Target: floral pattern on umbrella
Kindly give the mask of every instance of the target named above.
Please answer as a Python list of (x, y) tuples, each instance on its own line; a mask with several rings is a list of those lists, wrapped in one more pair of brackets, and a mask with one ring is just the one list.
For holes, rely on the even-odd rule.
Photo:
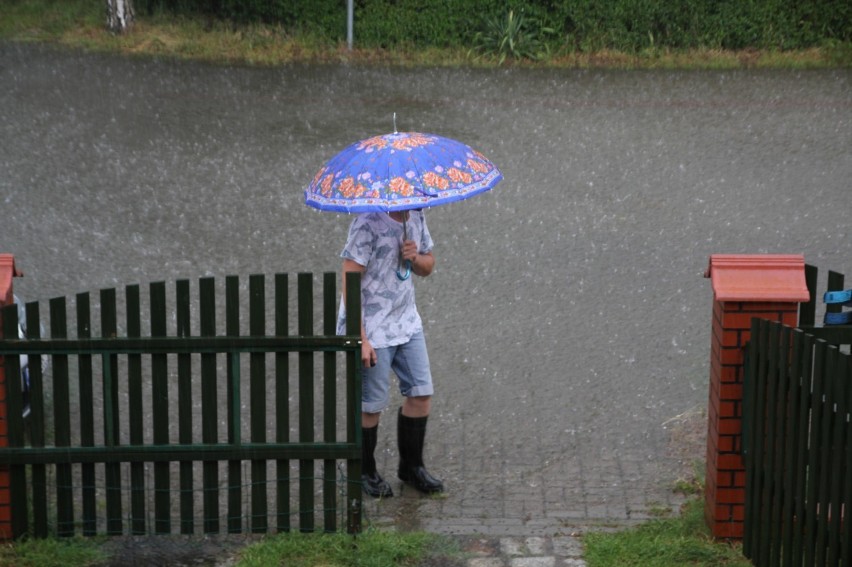
[(308, 205), (321, 210), (355, 213), (402, 210), (423, 208), (461, 200), (491, 189), (502, 179), (502, 175), (495, 165), (479, 152), (458, 141), (436, 135), (412, 132), (396, 132), (366, 139), (353, 144), (336, 155), (321, 168), (305, 190), (305, 198)]

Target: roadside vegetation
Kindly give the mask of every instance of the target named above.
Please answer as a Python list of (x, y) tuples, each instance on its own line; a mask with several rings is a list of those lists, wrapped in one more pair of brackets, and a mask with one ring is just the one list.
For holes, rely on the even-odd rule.
[(628, 530), (615, 532), (592, 532), (584, 535), (585, 559), (588, 567), (675, 567), (687, 565), (695, 567), (746, 567), (752, 565), (742, 554), (742, 549), (740, 544), (715, 541), (712, 537), (703, 517), (703, 500), (700, 496), (686, 503), (677, 517), (655, 519)]
[(100, 549), (97, 539), (72, 538), (50, 538), (46, 539), (27, 539), (11, 543), (0, 544), (0, 567), (93, 567), (102, 563), (107, 559), (107, 555)]
[[(763, 0), (747, 3), (731, 0), (649, 0), (641, 3), (620, 0), (604, 3), (581, 0), (557, 2), (500, 2), (489, 0), (458, 0), (459, 7), (451, 15), (431, 13), (432, 7), (416, 9), (412, 0), (358, 2), (352, 50), (346, 43), (345, 3), (335, 0), (242, 1), (224, 0), (215, 4), (198, 0), (135, 0), (136, 22), (127, 34), (114, 35), (106, 30), (104, 0), (8, 0), (0, 5), (0, 40), (43, 43), (101, 52), (168, 57), (229, 64), (272, 65), (295, 63), (339, 63), (420, 66), (527, 66), (569, 68), (660, 68), (665, 69), (816, 68), (852, 66), (852, 10), (845, 2), (818, 0), (807, 5), (813, 13), (784, 15), (778, 4), (801, 11), (800, 3)], [(221, 5), (217, 14), (203, 8), (210, 4)], [(752, 16), (743, 11), (745, 6), (756, 11)]]

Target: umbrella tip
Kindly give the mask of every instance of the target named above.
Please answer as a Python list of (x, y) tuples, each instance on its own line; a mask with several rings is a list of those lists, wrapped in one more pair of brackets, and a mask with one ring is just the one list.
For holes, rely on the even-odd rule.
[(398, 133), (397, 129), (396, 120), (396, 112), (394, 112), (393, 115), (393, 126), (394, 134), (396, 134)]

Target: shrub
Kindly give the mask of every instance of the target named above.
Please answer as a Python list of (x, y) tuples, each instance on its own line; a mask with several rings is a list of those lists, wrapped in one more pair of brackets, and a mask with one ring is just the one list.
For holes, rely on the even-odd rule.
[(476, 33), (473, 38), (474, 46), (473, 51), (497, 58), (501, 65), (508, 56), (515, 59), (539, 59), (550, 51), (546, 41), (546, 36), (552, 34), (554, 30), (543, 26), (537, 21), (526, 18), (523, 13), (516, 14), (512, 9), (504, 16), (485, 19), (485, 30)]
[[(573, 50), (590, 51), (605, 49), (634, 52), (651, 47), (676, 49), (701, 47), (733, 49), (802, 49), (838, 42), (852, 42), (852, 3), (845, 0), (627, 0), (355, 0), (355, 38), (360, 45), (370, 48), (417, 47), (482, 47), (492, 39), (516, 36), (531, 46), (538, 42), (541, 48), (555, 41)], [(262, 22), (280, 24), (286, 31), (306, 32), (326, 39), (341, 40), (346, 36), (346, 2), (339, 0), (135, 0), (137, 11), (144, 13), (163, 12), (204, 15), (241, 23)], [(545, 39), (541, 32), (546, 29), (554, 32)], [(515, 56), (511, 49), (504, 56)]]

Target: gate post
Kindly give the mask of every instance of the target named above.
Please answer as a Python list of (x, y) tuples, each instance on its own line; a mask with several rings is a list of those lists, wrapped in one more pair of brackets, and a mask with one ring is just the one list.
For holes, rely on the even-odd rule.
[(710, 278), (714, 295), (712, 325), (704, 517), (715, 538), (742, 539), (744, 530), (745, 490), (745, 469), (742, 456), (742, 419), (744, 364), (744, 347), (749, 340), (751, 320), (755, 317), (777, 321), (792, 326), (797, 325), (798, 303), (810, 300), (804, 276), (804, 257), (800, 255), (718, 255), (711, 255), (705, 277)]
[[(10, 471), (8, 465), (0, 465), (0, 541), (13, 539), (13, 533), (11, 521), (10, 490)], [(15, 269), (14, 256), (10, 254), (0, 254), (0, 308), (14, 303), (12, 278), (22, 275)], [(4, 357), (0, 356), (0, 447), (8, 447), (6, 380), (4, 362)], [(0, 314), (0, 337), (2, 337), (2, 314)]]

